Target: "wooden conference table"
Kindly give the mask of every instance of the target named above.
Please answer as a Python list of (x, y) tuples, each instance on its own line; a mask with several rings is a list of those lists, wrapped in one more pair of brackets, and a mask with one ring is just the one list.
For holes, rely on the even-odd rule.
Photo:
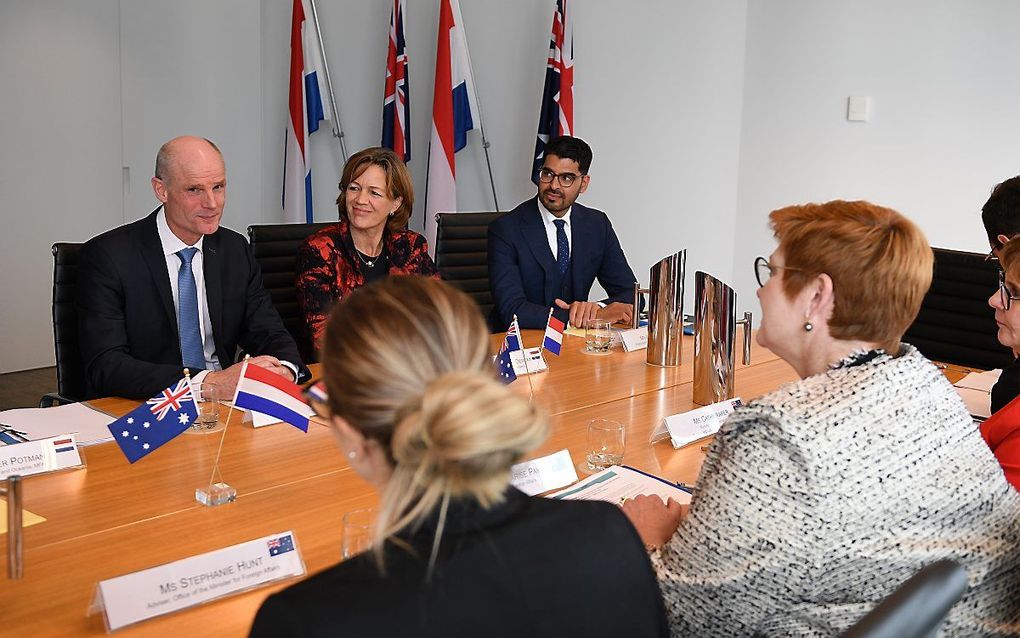
[[(220, 466), (222, 479), (237, 489), (237, 501), (210, 509), (194, 501), (194, 488), (208, 484), (220, 434), (184, 434), (132, 467), (113, 443), (83, 448), (87, 469), (26, 478), (24, 485), (25, 508), (47, 520), (25, 529), (24, 579), (18, 581), (0, 580), (0, 635), (35, 636), (104, 635), (105, 627), (101, 614), (86, 615), (98, 581), (292, 529), (309, 574), (340, 561), (341, 516), (349, 510), (375, 505), (376, 496), (347, 465), (325, 426), (313, 424), (306, 435), (284, 423), (255, 430), (234, 413), (229, 419)], [(683, 363), (679, 368), (656, 368), (645, 364), (645, 352), (626, 353), (616, 348), (608, 355), (586, 355), (581, 338), (565, 336), (561, 357), (546, 355), (549, 371), (532, 376), (534, 400), (551, 414), (552, 435), (533, 457), (567, 448), (576, 464), (585, 458), (586, 424), (593, 418), (611, 418), (627, 424), (626, 463), (673, 480), (694, 482), (704, 457), (700, 443), (675, 451), (669, 443), (648, 444), (650, 433), (664, 416), (692, 409), (693, 338), (685, 337)], [(117, 631), (124, 636), (204, 635), (244, 636), (263, 598), (294, 581), (285, 581)], [(748, 400), (796, 378), (792, 369), (766, 349), (755, 346), (751, 366), (737, 365), (736, 394)], [(117, 398), (94, 401), (94, 406), (119, 416), (138, 403)], [(538, 346), (541, 331), (524, 331), (524, 346)], [(510, 388), (525, 394), (531, 392), (527, 377), (520, 377)], [(0, 559), (0, 575), (6, 575), (6, 551)], [(503, 335), (492, 337), (495, 352)]]

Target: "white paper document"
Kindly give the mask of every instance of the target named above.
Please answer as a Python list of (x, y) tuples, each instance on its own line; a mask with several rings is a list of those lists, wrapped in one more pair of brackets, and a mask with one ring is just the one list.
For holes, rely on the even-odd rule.
[(953, 384), (971, 415), (979, 419), (986, 419), (991, 415), (990, 396), (991, 389), (998, 379), (1001, 372), (1000, 368), (984, 372), (972, 372)]
[(1002, 371), (1000, 368), (982, 372), (971, 372), (954, 384), (958, 388), (967, 388), (991, 393), (990, 392), (992, 388), (997, 381)]
[(56, 437), (72, 433), (76, 435), (78, 444), (84, 446), (113, 440), (113, 436), (106, 426), (116, 419), (83, 403), (74, 403), (50, 408), (24, 408), (7, 410), (0, 412), (0, 422), (8, 425), (15, 429), (25, 433), (30, 440), (35, 440)]
[(511, 467), (511, 484), (518, 489), (530, 496), (568, 485), (577, 481), (578, 477), (568, 450), (564, 449), (557, 453), (517, 464)]
[(627, 466), (612, 466), (579, 482), (572, 486), (550, 495), (549, 498), (564, 500), (600, 500), (618, 505), (627, 499), (641, 494), (657, 495), (665, 502), (670, 498), (682, 504), (690, 503), (691, 494), (684, 489), (664, 479), (648, 474)]

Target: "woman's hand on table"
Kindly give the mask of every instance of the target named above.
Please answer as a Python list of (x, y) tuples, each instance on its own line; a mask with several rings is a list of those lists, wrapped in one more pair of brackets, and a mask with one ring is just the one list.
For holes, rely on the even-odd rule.
[(668, 542), (689, 510), (689, 505), (681, 504), (671, 498), (665, 505), (660, 497), (652, 495), (640, 495), (625, 501), (622, 505), (623, 511), (636, 529), (647, 549), (658, 549)]

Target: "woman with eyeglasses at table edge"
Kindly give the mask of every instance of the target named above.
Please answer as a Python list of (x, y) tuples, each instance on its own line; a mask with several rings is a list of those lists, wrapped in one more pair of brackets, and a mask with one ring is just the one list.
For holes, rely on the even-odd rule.
[(251, 636), (570, 636), (666, 636), (667, 628), (661, 597), (643, 544), (620, 509), (608, 503), (554, 500), (527, 496), (509, 485), (510, 468), (544, 441), (548, 428), (546, 416), (495, 379), (488, 331), (475, 303), (467, 295), (437, 280), (411, 276), (391, 278), (356, 291), (330, 315), (323, 345), (323, 374), (329, 399), (322, 410), (352, 468), (381, 494), (373, 550), (342, 562), (268, 598), (255, 619)]
[(674, 636), (831, 635), (843, 632), (924, 565), (942, 558), (954, 559), (967, 569), (971, 585), (944, 625), (947, 635), (996, 634), (996, 628), (1020, 621), (1020, 589), (1015, 575), (1020, 562), (1020, 496), (1007, 482), (946, 376), (900, 337), (915, 317), (932, 276), (932, 252), (919, 228), (895, 211), (863, 202), (833, 202), (784, 208), (770, 213), (771, 225), (779, 244), (769, 260), (756, 260), (762, 316), (757, 340), (791, 365), (802, 379), (737, 408), (715, 436), (701, 470), (689, 511), (649, 496), (630, 500), (623, 506), (652, 552)]
[[(999, 287), (989, 298), (988, 303), (995, 311), (995, 320), (998, 327), (997, 337), (1001, 344), (1016, 351), (1020, 350), (1020, 276), (1020, 240), (1010, 240), (999, 249), (998, 256), (1001, 267), (999, 274)], [(997, 383), (992, 392), (992, 408), (994, 417), (981, 424), (981, 433), (999, 461), (1007, 478), (1016, 488), (1020, 490), (1020, 418), (1011, 418), (1011, 411), (1020, 400), (1018, 396), (1004, 397), (1001, 385)]]

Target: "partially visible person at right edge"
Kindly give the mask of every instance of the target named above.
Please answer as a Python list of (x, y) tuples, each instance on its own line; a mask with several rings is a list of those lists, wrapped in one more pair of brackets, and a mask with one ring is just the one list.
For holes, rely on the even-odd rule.
[(757, 340), (792, 366), (801, 379), (738, 408), (718, 431), (701, 469), (689, 511), (649, 495), (628, 501), (624, 508), (652, 551), (674, 636), (834, 636), (846, 630), (921, 568), (943, 558), (959, 562), (967, 571), (969, 587), (949, 613), (942, 631), (948, 636), (1006, 636), (1020, 631), (1020, 494), (1010, 486), (958, 395), (940, 370), (900, 338), (917, 313), (932, 276), (932, 252), (920, 229), (897, 212), (864, 202), (833, 202), (783, 208), (769, 215), (779, 245), (769, 258), (755, 261), (763, 316)]
[(441, 281), (414, 275), (388, 278), (353, 291), (334, 308), (326, 326), (322, 362), (329, 403), (314, 403), (320, 415), (329, 422), (351, 467), (381, 494), (374, 549), (327, 569), (266, 599), (250, 632), (255, 637), (368, 636), (558, 638), (569, 636), (628, 638), (666, 636), (668, 630), (655, 577), (638, 536), (618, 507), (600, 502), (563, 501), (527, 496), (510, 485), (510, 468), (543, 442), (548, 428), (545, 416), (494, 378), (487, 327), (473, 300)]
[[(1010, 238), (1020, 234), (1020, 175), (1006, 180), (997, 185), (982, 208), (982, 220), (988, 239), (991, 250), (988, 258), (1000, 258), (1003, 247)], [(1020, 394), (1020, 357), (1004, 368), (998, 380), (991, 390), (991, 413), (997, 412)], [(1011, 346), (1015, 357), (1020, 353), (1015, 346)]]
[[(997, 252), (1001, 267), (998, 289), (990, 296), (988, 304), (995, 310), (995, 318), (998, 329), (997, 335), (999, 342), (1015, 351), (1020, 351), (1020, 239), (1006, 242)], [(981, 424), (981, 433), (999, 461), (1008, 480), (1020, 490), (1020, 398), (1014, 398), (1002, 406), (996, 406), (992, 416)]]

